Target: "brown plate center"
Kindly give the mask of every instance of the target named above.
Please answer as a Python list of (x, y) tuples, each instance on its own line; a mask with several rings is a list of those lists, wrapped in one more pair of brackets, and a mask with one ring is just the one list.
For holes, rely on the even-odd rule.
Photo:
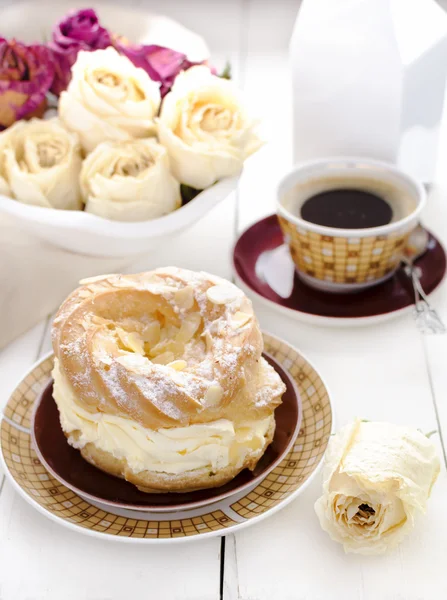
[(49, 382), (38, 399), (33, 424), (33, 440), (40, 459), (46, 468), (60, 481), (77, 493), (92, 500), (115, 506), (136, 510), (168, 511), (196, 507), (220, 500), (260, 481), (277, 465), (289, 449), (299, 430), (301, 418), (301, 405), (297, 388), (288, 374), (272, 356), (264, 355), (265, 359), (275, 368), (286, 386), (282, 404), (275, 410), (276, 428), (274, 439), (253, 471), (245, 469), (231, 481), (220, 487), (185, 493), (167, 493), (149, 494), (139, 491), (133, 484), (103, 472), (84, 460), (79, 451), (70, 446), (61, 428), (57, 406), (52, 396), (53, 382)]

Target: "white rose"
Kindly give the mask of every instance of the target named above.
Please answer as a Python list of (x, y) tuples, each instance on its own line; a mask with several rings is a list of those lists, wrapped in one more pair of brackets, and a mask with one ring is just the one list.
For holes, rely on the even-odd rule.
[(195, 66), (178, 75), (171, 90), (164, 98), (158, 123), (158, 132), (160, 141), (168, 150), (174, 175), (180, 182), (198, 189), (207, 188), (221, 178), (238, 174), (241, 170), (244, 160), (262, 145), (254, 132), (255, 122), (247, 116), (239, 91), (231, 81), (213, 75), (207, 66)]
[(325, 461), (323, 496), (315, 503), (315, 509), (323, 529), (327, 531), (332, 539), (343, 544), (345, 551), (367, 555), (382, 553), (398, 544), (413, 527), (416, 513), (425, 512), (427, 500), (440, 469), (439, 460), (433, 443), (419, 431), (386, 423), (357, 421), (345, 427), (330, 440)]
[(86, 211), (112, 220), (129, 221), (140, 221), (152, 219), (168, 214), (181, 205), (180, 186), (170, 172), (168, 155), (165, 148), (152, 139), (123, 142), (105, 142), (99, 145), (84, 161), (81, 174), (81, 187), (86, 206)]
[(147, 137), (155, 132), (154, 118), (158, 112), (160, 101), (159, 84), (153, 81), (143, 69), (135, 67), (127, 57), (120, 55), (113, 47), (91, 52), (79, 52), (76, 62), (72, 68), (72, 78), (67, 90), (61, 94), (59, 102), (59, 115), (67, 128), (78, 133), (84, 150), (89, 153), (101, 142), (109, 140), (124, 140)]
[(82, 162), (80, 146), (76, 135), (65, 130), (58, 119), (43, 120), (33, 119), (29, 121), (19, 121), (0, 134), (0, 192), (24, 203), (50, 208), (67, 209), (80, 209), (82, 205), (79, 180)]

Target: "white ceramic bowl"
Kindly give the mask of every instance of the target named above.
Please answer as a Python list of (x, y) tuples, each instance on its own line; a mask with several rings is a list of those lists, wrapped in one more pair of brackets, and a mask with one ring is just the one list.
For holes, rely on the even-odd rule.
[(239, 176), (224, 179), (202, 192), (187, 204), (170, 214), (154, 220), (133, 223), (112, 221), (81, 211), (67, 211), (41, 207), (24, 204), (5, 196), (0, 195), (0, 213), (8, 215), (17, 221), (21, 228), (48, 242), (67, 250), (86, 255), (106, 257), (125, 257), (139, 254), (151, 249), (194, 224), (215, 206), (236, 189)]
[[(194, 224), (211, 209), (230, 194), (237, 186), (238, 176), (220, 182), (203, 192), (188, 204), (171, 214), (156, 220), (134, 223), (113, 222), (84, 212), (55, 210), (22, 204), (4, 196), (0, 196), (0, 212), (14, 218), (21, 229), (29, 232), (42, 239), (67, 250), (86, 255), (108, 257), (125, 257), (148, 251), (167, 239)], [(191, 61), (201, 61), (209, 58), (209, 50), (202, 37), (171, 19), (150, 13), (146, 9), (123, 6), (92, 0), (88, 5), (96, 9), (101, 21), (107, 28), (124, 36), (136, 43), (151, 43), (169, 47), (185, 53)], [(52, 24), (56, 22), (74, 6), (72, 0), (42, 0), (38, 5), (33, 1), (14, 3), (2, 9), (2, 34), (9, 38), (13, 37), (30, 42), (41, 39), (43, 35), (50, 37)], [(22, 18), (26, 14), (33, 16), (29, 19)]]

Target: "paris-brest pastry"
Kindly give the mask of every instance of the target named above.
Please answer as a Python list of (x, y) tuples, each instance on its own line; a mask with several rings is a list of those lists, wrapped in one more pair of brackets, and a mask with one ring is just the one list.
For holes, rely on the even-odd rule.
[(250, 301), (238, 288), (226, 280), (201, 272), (194, 272), (176, 268), (166, 268), (135, 275), (112, 275), (86, 280), (63, 303), (55, 319), (53, 328), (54, 366), (54, 397), (59, 410), (61, 424), (69, 443), (80, 451), (86, 460), (104, 471), (127, 480), (146, 492), (182, 492), (223, 485), (245, 468), (253, 469), (272, 440), (275, 428), (274, 410), (280, 403), (285, 387), (278, 374), (262, 357), (263, 344), (262, 335)]

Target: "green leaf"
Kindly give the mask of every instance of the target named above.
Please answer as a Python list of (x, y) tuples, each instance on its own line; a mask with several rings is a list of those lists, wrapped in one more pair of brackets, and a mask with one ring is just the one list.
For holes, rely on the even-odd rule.
[(181, 184), (180, 188), (182, 200), (182, 205), (186, 204), (195, 198), (202, 190), (199, 190), (184, 184)]
[(47, 92), (46, 96), (47, 102), (47, 109), (53, 108), (57, 109), (58, 107), (58, 97), (56, 96), (51, 92)]
[(223, 70), (219, 76), (221, 78), (231, 80), (232, 76), (232, 72), (231, 65), (229, 61), (227, 61)]

